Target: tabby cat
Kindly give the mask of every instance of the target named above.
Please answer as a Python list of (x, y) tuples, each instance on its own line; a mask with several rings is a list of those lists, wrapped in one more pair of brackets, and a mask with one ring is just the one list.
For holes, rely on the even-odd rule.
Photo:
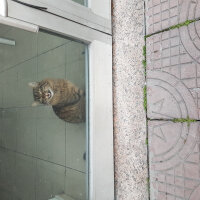
[(84, 91), (80, 89), (72, 83), (70, 81), (61, 79), (52, 79), (48, 78), (38, 82), (33, 82), (29, 83), (29, 86), (33, 88), (33, 92), (34, 102), (31, 106), (36, 106), (39, 104), (51, 105), (56, 115), (61, 119), (67, 122), (76, 123), (84, 122), (85, 120), (85, 95)]

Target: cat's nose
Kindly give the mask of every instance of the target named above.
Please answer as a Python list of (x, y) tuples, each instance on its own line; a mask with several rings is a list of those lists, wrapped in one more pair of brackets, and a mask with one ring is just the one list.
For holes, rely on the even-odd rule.
[(49, 98), (51, 95), (50, 93), (46, 93), (45, 96)]

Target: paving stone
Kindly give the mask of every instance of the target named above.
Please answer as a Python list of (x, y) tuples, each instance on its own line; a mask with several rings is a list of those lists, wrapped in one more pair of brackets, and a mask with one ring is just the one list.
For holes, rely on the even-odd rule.
[(181, 23), (187, 20), (189, 20), (196, 19), (200, 17), (200, 0), (146, 0), (146, 20), (147, 34), (151, 34), (162, 30), (170, 27), (171, 26)]
[(149, 141), (149, 151), (150, 173), (150, 190), (151, 200), (174, 200), (181, 199), (198, 200), (200, 196), (200, 159), (199, 132), (200, 122), (196, 122), (189, 125), (186, 123), (175, 123), (168, 121), (148, 121)]
[(189, 26), (184, 26), (179, 29), (175, 29), (157, 34), (147, 38), (147, 103), (148, 117), (152, 119), (162, 119), (185, 118), (189, 117), (193, 119), (200, 119), (200, 21), (189, 24)]

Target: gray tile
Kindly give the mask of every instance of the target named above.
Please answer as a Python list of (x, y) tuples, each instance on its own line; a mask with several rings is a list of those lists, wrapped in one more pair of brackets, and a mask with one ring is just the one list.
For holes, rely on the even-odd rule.
[(55, 117), (53, 114), (49, 117), (48, 115), (49, 114), (42, 111), (44, 109), (45, 112), (45, 106), (41, 106), (36, 109), (38, 109), (37, 118), (37, 156), (40, 158), (56, 163), (63, 165), (65, 165), (65, 122)]
[(85, 45), (81, 43), (76, 42), (73, 42), (66, 44), (66, 78), (82, 89), (85, 90)]
[(4, 74), (0, 73), (0, 95), (1, 93), (0, 98), (0, 108), (3, 108), (3, 100), (4, 90), (5, 78)]
[(3, 51), (2, 54), (3, 56), (0, 64), (0, 68), (7, 68), (22, 62), (31, 58), (37, 55), (37, 34), (22, 30), (22, 29), (13, 28), (6, 34), (6, 38), (11, 39), (16, 41), (16, 45), (14, 46), (10, 46), (6, 45), (2, 46)]
[(37, 119), (41, 120), (46, 118), (50, 119), (54, 119), (58, 120), (58, 118), (55, 114), (52, 108), (52, 106), (44, 105), (40, 105), (36, 107), (33, 108), (37, 111)]
[(65, 194), (66, 194), (73, 198), (77, 200), (86, 200), (86, 174), (84, 173), (78, 172), (74, 170), (70, 169), (68, 169), (66, 170), (65, 185)]
[(17, 140), (16, 127), (18, 123), (18, 117), (19, 117), (17, 109), (5, 109), (2, 114), (3, 124), (2, 142), (2, 145), (7, 148), (12, 150), (16, 150), (16, 145)]
[(17, 67), (18, 75), (17, 87), (16, 96), (16, 102), (15, 106), (31, 106), (33, 99), (32, 88), (29, 87), (28, 84), (30, 82), (36, 81), (37, 79), (37, 59), (32, 59), (26, 62), (25, 62)]
[(35, 186), (36, 168), (36, 160), (33, 158), (27, 156), (19, 155), (21, 154), (16, 154), (16, 175), (15, 190), (14, 195), (15, 193), (15, 198), (21, 200), (35, 200)]
[(0, 110), (0, 147), (5, 147), (5, 139), (4, 134), (5, 136), (4, 132), (4, 128), (3, 127), (4, 123), (3, 114), (3, 110)]
[(54, 79), (58, 78), (65, 79), (65, 65), (61, 65), (63, 66), (57, 66), (59, 67), (52, 68), (47, 71), (42, 72), (38, 73), (38, 81), (40, 81), (46, 78), (56, 78)]
[(16, 129), (17, 137), (17, 151), (20, 152), (30, 155), (36, 156), (36, 109), (33, 107), (29, 107), (31, 108), (24, 108), (18, 109), (19, 116), (18, 118), (18, 122), (15, 128)]
[(0, 108), (3, 108), (3, 89), (4, 91), (3, 87), (4, 88), (3, 84), (1, 85), (0, 83), (0, 94), (1, 92), (0, 101)]
[(26, 83), (28, 81), (34, 81), (36, 80), (37, 66), (37, 58), (32, 58), (34, 59), (31, 59), (27, 61), (22, 63), (17, 66), (18, 70), (18, 81), (21, 81)]
[(85, 47), (86, 45), (84, 44), (72, 41), (73, 42), (68, 43), (64, 46), (66, 46), (66, 61), (67, 65), (69, 65), (78, 60), (81, 60), (85, 58)]
[(65, 175), (65, 168), (54, 164), (43, 161), (38, 160), (37, 163), (37, 168), (36, 187), (36, 200), (46, 200), (55, 195), (61, 194), (64, 193)]
[(85, 60), (83, 59), (79, 60), (77, 60), (71, 63), (72, 64), (67, 64), (66, 67), (66, 78), (76, 85), (80, 88), (84, 90), (85, 90)]
[(0, 24), (0, 37), (5, 36), (7, 32), (11, 30), (13, 28), (11, 26), (3, 25), (5, 24)]
[(52, 106), (46, 105), (39, 104), (41, 105), (38, 106), (34, 108), (37, 110), (37, 119), (42, 119), (46, 118), (50, 119), (54, 119), (58, 120), (58, 118), (56, 114), (54, 112), (52, 108)]
[(4, 190), (0, 189), (0, 195), (2, 200), (14, 200), (13, 195), (13, 194), (6, 190)]
[(15, 162), (16, 160), (15, 153), (8, 151), (4, 149), (0, 148), (0, 190), (6, 191), (10, 193), (12, 193), (14, 191), (15, 179)]
[(86, 132), (85, 123), (75, 124), (66, 123), (66, 166), (77, 170), (85, 172), (86, 168), (86, 162), (83, 158), (83, 155), (86, 151)]
[(17, 78), (17, 69), (16, 67), (11, 69), (7, 71), (6, 71), (3, 73), (5, 77), (4, 86), (3, 98), (3, 102), (4, 108), (12, 107), (16, 105), (16, 96), (18, 95)]
[(66, 40), (64, 38), (53, 35), (47, 33), (41, 32), (39, 32), (38, 35), (38, 54), (40, 54), (55, 48), (62, 45), (62, 44), (66, 43)]
[(36, 59), (32, 59), (30, 60), (18, 65), (15, 67), (1, 73), (2, 78), (1, 80), (3, 84), (3, 98), (2, 103), (4, 108), (12, 107), (27, 106), (31, 105), (31, 104), (33, 100), (32, 90), (28, 85), (28, 83), (36, 80), (37, 70), (37, 64)]
[(43, 54), (38, 57), (38, 74), (44, 73), (62, 66), (65, 65), (65, 47), (64, 45), (62, 46), (57, 48), (49, 51)]

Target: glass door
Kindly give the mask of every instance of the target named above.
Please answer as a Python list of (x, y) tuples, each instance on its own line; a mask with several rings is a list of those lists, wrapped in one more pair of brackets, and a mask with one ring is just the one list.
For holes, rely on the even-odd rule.
[(40, 30), (38, 33), (29, 32), (24, 30), (1, 24), (0, 27), (0, 95), (0, 195), (2, 200), (47, 200), (51, 199), (58, 200), (88, 200), (88, 110), (87, 101), (88, 91), (87, 87), (88, 83), (87, 67), (87, 45), (81, 42)]
[(114, 199), (113, 131), (112, 72), (111, 4), (111, 0), (90, 0), (86, 6), (81, 5), (70, 0), (0, 0), (0, 94), (0, 193), (4, 199), (15, 200), (29, 199), (56, 200), (95, 200)]

